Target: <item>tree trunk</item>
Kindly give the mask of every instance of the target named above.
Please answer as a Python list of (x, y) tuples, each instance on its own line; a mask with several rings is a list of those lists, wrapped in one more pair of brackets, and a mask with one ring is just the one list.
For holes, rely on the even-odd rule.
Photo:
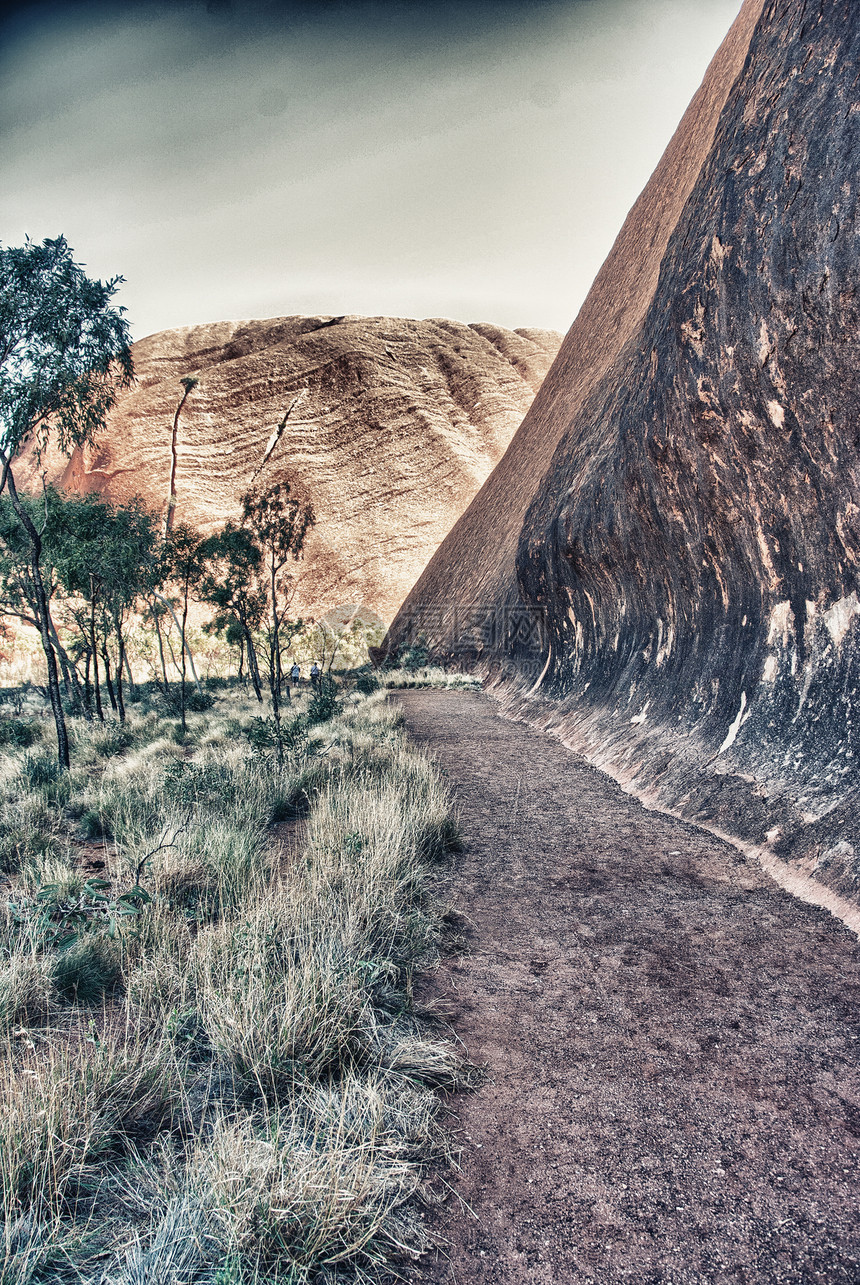
[(150, 609), (155, 625), (160, 658), (163, 683), (163, 690), (166, 697), (169, 689), (166, 668), (166, 662), (165, 658), (162, 634), (160, 628), (160, 622), (154, 604), (150, 604)]
[(50, 624), (52, 642), (57, 653), (63, 673), (66, 689), (79, 711), (83, 709), (86, 714), (79, 677), (76, 668), (60, 642), (52, 620)]
[(49, 697), (56, 728), (59, 763), (67, 770), (70, 765), (69, 743), (61, 699), (56, 658), (51, 639), (51, 619), (40, 566), (42, 547), (41, 537), (20, 501), (9, 460), (0, 452), (10, 496), (14, 510), (26, 533), (31, 545), (30, 567), (36, 599), (40, 634), (47, 667)]
[(107, 687), (112, 709), (116, 713), (118, 708), (111, 673), (111, 668), (109, 655), (106, 640), (102, 648), (102, 657), (104, 662), (105, 678), (105, 682)]
[[(170, 613), (180, 633), (182, 640), (183, 651), (187, 654), (188, 661), (196, 688), (200, 693), (201, 687), (194, 661), (193, 656), (185, 638), (183, 630), (172, 606), (168, 600), (158, 593), (156, 596), (165, 606)], [(187, 594), (186, 596), (186, 616), (187, 614)]]
[[(186, 679), (186, 640), (185, 635), (188, 611), (188, 587), (186, 583), (183, 601), (183, 611), (181, 627), (181, 724), (183, 735), (187, 732), (186, 716), (186, 693), (185, 689)], [(197, 685), (199, 692), (199, 681)]]
[(245, 636), (248, 661), (248, 667), (256, 697), (261, 704), (263, 703), (263, 696), (257, 656), (250, 630), (247, 624), (243, 619), (242, 624)]
[(102, 705), (98, 669), (98, 657), (95, 628), (95, 592), (91, 576), (90, 642), (93, 670), (93, 682), (97, 714), (100, 721), (104, 723), (104, 715)]
[(117, 620), (115, 623), (117, 633), (119, 653), (116, 677), (116, 686), (117, 702), (120, 722), (124, 724), (126, 720), (126, 714), (123, 696), (123, 667), (125, 659), (125, 648), (120, 626)]
[(50, 631), (52, 645), (58, 658), (60, 671), (67, 700), (71, 702), (74, 700), (74, 694), (71, 682), (68, 666), (65, 655), (58, 642), (52, 620)]
[(123, 659), (125, 668), (125, 672), (129, 686), (130, 697), (133, 703), (136, 699), (136, 686), (131, 669), (129, 659), (128, 652), (125, 646), (123, 638)]
[(90, 678), (91, 651), (88, 646), (86, 654), (85, 673), (85, 686), (84, 690), (87, 713), (87, 717), (91, 722), (92, 714), (92, 690)]

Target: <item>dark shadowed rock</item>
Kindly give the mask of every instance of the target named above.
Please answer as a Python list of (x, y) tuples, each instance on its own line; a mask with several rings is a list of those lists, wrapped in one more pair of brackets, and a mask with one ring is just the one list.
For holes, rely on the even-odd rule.
[(406, 601), (407, 614), (426, 605), (432, 615), (438, 606), (483, 604), (518, 601), (515, 572), (516, 551), (524, 516), (558, 445), (579, 406), (641, 323), (653, 295), (667, 243), (712, 143), (714, 130), (728, 92), (742, 66), (762, 0), (745, 0), (740, 15), (723, 43), (646, 188), (633, 207), (566, 338), (533, 405), (501, 461), (439, 549)]
[[(774, 852), (843, 891), (854, 892), (860, 872), (857, 809), (860, 680), (858, 438), (860, 383), (857, 158), (860, 153), (860, 34), (856, 6), (843, 0), (773, 0), (765, 5), (724, 105), (707, 155), (665, 249), (655, 290), (644, 316), (584, 398), (568, 376), (569, 394), (536, 400), (529, 418), (532, 434), (542, 421), (555, 448), (520, 527), (517, 554), (518, 601), (545, 614), (546, 633), (538, 667), (534, 650), (517, 644), (498, 649), (538, 680), (542, 717), (642, 795)], [(563, 350), (544, 388), (556, 389)]]

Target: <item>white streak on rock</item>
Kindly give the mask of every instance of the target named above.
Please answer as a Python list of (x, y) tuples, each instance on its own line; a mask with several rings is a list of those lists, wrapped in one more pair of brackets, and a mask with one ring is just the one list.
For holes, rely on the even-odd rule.
[(734, 743), (743, 721), (744, 712), (747, 704), (746, 692), (744, 690), (741, 694), (740, 708), (736, 717), (729, 729), (725, 739), (718, 752), (720, 754), (724, 753)]
[(836, 601), (823, 615), (825, 624), (835, 645), (840, 646), (847, 632), (854, 617), (860, 613), (860, 603), (854, 590), (851, 594)]

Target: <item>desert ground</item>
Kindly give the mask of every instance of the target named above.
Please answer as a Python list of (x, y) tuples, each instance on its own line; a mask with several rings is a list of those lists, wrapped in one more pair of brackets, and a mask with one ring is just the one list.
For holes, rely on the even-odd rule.
[(411, 735), (447, 773), (459, 811), (464, 849), (451, 877), (450, 901), (462, 942), (424, 982), (421, 997), (448, 1018), (469, 1059), (487, 1071), (479, 1090), (449, 1099), (450, 1123), (462, 1148), (459, 1173), (439, 1174), (429, 1225), (441, 1246), (436, 1262), (410, 1270), (408, 1279), (428, 1285), (550, 1285), (557, 1282), (693, 1285), (766, 1282), (856, 1282), (860, 1269), (856, 1192), (860, 1157), (860, 1083), (856, 1057), (860, 1028), (860, 962), (855, 935), (829, 913), (792, 899), (735, 848), (683, 821), (648, 811), (604, 775), (545, 734), (506, 720), (485, 694), (427, 690), (397, 693)]

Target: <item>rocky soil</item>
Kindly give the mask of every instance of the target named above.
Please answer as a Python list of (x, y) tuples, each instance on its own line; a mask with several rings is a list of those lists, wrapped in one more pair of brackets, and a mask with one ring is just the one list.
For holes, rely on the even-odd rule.
[(412, 735), (438, 758), (458, 795), (465, 843), (449, 891), (468, 945), (428, 979), (423, 997), (446, 1010), (470, 1057), (488, 1068), (484, 1087), (451, 1100), (452, 1121), (462, 1147), (461, 1172), (436, 1186), (444, 1202), (429, 1214), (430, 1229), (447, 1243), (435, 1258), (403, 1268), (406, 1279), (426, 1285), (771, 1285), (848, 1285), (860, 1279), (860, 1232), (857, 1218), (860, 1169), (860, 951), (855, 936), (829, 914), (798, 902), (776, 887), (738, 850), (685, 822), (647, 811), (606, 777), (548, 736), (505, 720), (486, 695), (409, 690), (398, 694)]

